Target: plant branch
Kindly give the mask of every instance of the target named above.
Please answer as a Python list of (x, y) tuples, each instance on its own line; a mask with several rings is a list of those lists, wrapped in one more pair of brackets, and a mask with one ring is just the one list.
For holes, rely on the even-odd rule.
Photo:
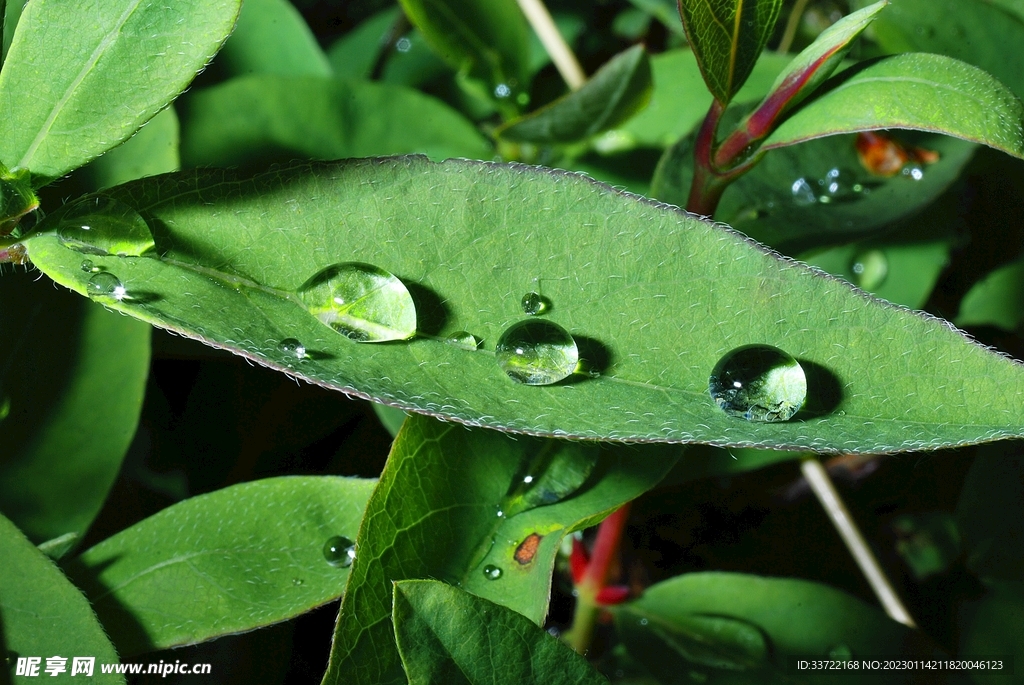
[(776, 51), (778, 54), (784, 54), (788, 52), (792, 44), (799, 26), (800, 21), (805, 10), (810, 0), (796, 0), (796, 1), (788, 17), (784, 32)]
[(801, 469), (804, 476), (842, 538), (886, 612), (891, 618), (912, 628), (916, 625), (867, 543), (835, 488), (826, 470), (815, 457), (807, 457), (802, 460)]
[(578, 90), (586, 81), (586, 75), (572, 50), (559, 31), (542, 0), (517, 0), (518, 4), (552, 60), (560, 74), (571, 90)]

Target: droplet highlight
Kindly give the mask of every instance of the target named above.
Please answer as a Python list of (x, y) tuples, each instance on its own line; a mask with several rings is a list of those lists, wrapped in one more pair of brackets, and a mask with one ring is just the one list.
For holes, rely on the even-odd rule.
[(323, 548), (323, 554), (328, 563), (334, 566), (344, 568), (350, 567), (355, 559), (356, 555), (355, 544), (348, 538), (341, 536), (334, 536), (327, 540)]
[(535, 316), (543, 314), (547, 312), (549, 308), (549, 304), (546, 298), (535, 292), (528, 292), (523, 297), (521, 301), (522, 311), (529, 316)]
[(294, 338), (286, 338), (279, 343), (278, 348), (282, 353), (300, 360), (305, 358), (307, 353), (304, 345), (298, 340)]
[(850, 268), (854, 275), (855, 284), (865, 290), (872, 291), (878, 288), (885, 281), (888, 271), (888, 263), (885, 253), (878, 249), (871, 249), (863, 252), (855, 257)]
[(484, 577), (488, 580), (497, 580), (502, 576), (503, 572), (501, 568), (491, 564), (489, 564), (483, 567), (483, 573)]
[(479, 348), (480, 340), (470, 333), (466, 331), (457, 331), (447, 338), (448, 343), (460, 348), (468, 350), (475, 350)]
[(513, 381), (528, 385), (547, 385), (559, 382), (572, 374), (579, 362), (579, 351), (573, 338), (564, 328), (550, 321), (538, 319), (527, 319), (512, 325), (498, 339), (495, 349), (495, 357), (499, 366)]
[(147, 223), (137, 211), (120, 201), (106, 196), (94, 196), (79, 202), (66, 211), (60, 219), (57, 230), (57, 238), (65, 247), (87, 254), (107, 256), (133, 257), (142, 256), (155, 248), (153, 235)]
[(775, 347), (764, 345), (748, 345), (733, 350), (723, 356), (713, 369), (709, 381), (709, 393), (719, 407), (729, 415), (757, 422), (776, 422), (787, 421), (797, 413), (805, 401), (807, 390), (806, 377), (800, 364), (789, 354)]
[(809, 206), (817, 203), (817, 198), (814, 191), (805, 178), (801, 177), (791, 184), (791, 191), (794, 204), (801, 206)]
[(416, 310), (411, 295), (402, 281), (392, 274), (373, 265), (352, 262), (336, 264), (321, 271), (299, 288), (298, 295), (309, 312), (337, 332), (354, 341), (370, 343), (410, 339), (416, 332)]
[(110, 299), (121, 301), (127, 298), (127, 291), (124, 285), (114, 274), (107, 272), (97, 272), (88, 280), (86, 288), (87, 294), (91, 297)]
[(96, 273), (102, 270), (97, 266), (90, 260), (83, 260), (80, 266), (81, 270), (86, 273)]

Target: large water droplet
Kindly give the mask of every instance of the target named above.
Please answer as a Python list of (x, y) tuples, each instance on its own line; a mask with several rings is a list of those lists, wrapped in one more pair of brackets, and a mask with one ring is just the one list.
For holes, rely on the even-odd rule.
[(547, 299), (535, 292), (528, 292), (523, 297), (521, 301), (522, 310), (526, 315), (533, 316), (540, 315), (546, 313), (549, 307)]
[(299, 289), (298, 295), (309, 311), (322, 322), (343, 335), (358, 342), (380, 342), (412, 338), (416, 331), (416, 312), (414, 303), (406, 286), (393, 274), (372, 265), (360, 263), (342, 263), (328, 267), (317, 274)]
[(484, 577), (489, 580), (496, 580), (501, 577), (503, 572), (501, 568), (491, 564), (487, 564), (489, 565), (484, 566), (483, 571)]
[(324, 557), (331, 565), (344, 568), (351, 566), (355, 558), (356, 554), (355, 544), (348, 538), (341, 536), (335, 536), (328, 539), (323, 548), (323, 553)]
[(479, 348), (480, 342), (474, 335), (466, 331), (457, 331), (447, 338), (447, 342), (457, 347), (468, 350), (475, 350)]
[(888, 263), (884, 251), (877, 249), (872, 249), (863, 252), (855, 257), (851, 267), (856, 285), (866, 290), (872, 291), (879, 287), (886, 279), (888, 268)]
[(294, 338), (286, 338), (281, 341), (278, 346), (279, 350), (285, 354), (300, 360), (306, 358), (306, 348), (300, 341)]
[(774, 422), (785, 421), (793, 417), (802, 406), (806, 398), (807, 386), (804, 371), (794, 358), (780, 349), (766, 345), (749, 345), (735, 349), (723, 356), (713, 369), (709, 381), (709, 392), (720, 408), (730, 415), (758, 422)]
[(141, 256), (155, 247), (153, 236), (147, 223), (137, 211), (122, 202), (106, 196), (95, 196), (86, 199), (67, 210), (60, 220), (57, 231), (58, 239), (64, 246), (86, 254), (126, 256)]
[(805, 178), (801, 177), (792, 183), (791, 187), (791, 191), (794, 203), (799, 206), (807, 206), (817, 203), (817, 198), (812, 188)]
[(572, 374), (579, 361), (578, 348), (572, 336), (560, 326), (545, 320), (527, 319), (512, 325), (498, 339), (495, 349), (496, 360), (501, 369), (514, 381), (529, 385), (547, 385), (563, 380)]
[(126, 299), (127, 295), (127, 290), (120, 280), (114, 274), (107, 272), (97, 272), (88, 281), (86, 289), (88, 296), (102, 298), (107, 298), (119, 301)]

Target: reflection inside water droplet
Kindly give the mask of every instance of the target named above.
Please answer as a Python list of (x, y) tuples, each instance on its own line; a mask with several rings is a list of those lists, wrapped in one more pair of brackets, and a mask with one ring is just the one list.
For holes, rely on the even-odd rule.
[(885, 280), (888, 270), (888, 263), (885, 253), (878, 249), (872, 249), (863, 252), (856, 256), (851, 266), (854, 277), (855, 284), (864, 289), (870, 291), (877, 289)]
[(301, 360), (306, 357), (306, 348), (300, 341), (294, 338), (286, 338), (279, 343), (279, 350), (285, 354)]
[(534, 316), (546, 313), (548, 309), (548, 304), (547, 299), (535, 292), (528, 292), (523, 297), (521, 301), (522, 311), (529, 316)]
[(81, 201), (68, 209), (60, 219), (57, 230), (57, 236), (62, 245), (82, 253), (98, 255), (114, 255), (124, 257), (141, 256), (153, 249), (155, 245), (152, 233), (147, 223), (137, 211), (122, 202), (106, 196), (94, 196)]
[(801, 206), (808, 206), (816, 203), (817, 199), (813, 190), (805, 178), (801, 177), (792, 183), (791, 190), (794, 204)]
[(100, 272), (94, 274), (89, 280), (86, 287), (87, 293), (90, 297), (105, 298), (121, 301), (127, 298), (127, 290), (120, 280), (114, 274), (107, 272)]
[(501, 568), (491, 564), (489, 564), (483, 567), (483, 574), (486, 579), (491, 580), (496, 580), (501, 577), (503, 572)]
[(414, 303), (406, 286), (393, 274), (372, 265), (352, 262), (333, 265), (321, 271), (300, 287), (298, 294), (307, 309), (323, 323), (345, 336), (358, 342), (379, 342), (410, 339), (416, 332), (416, 312)]
[(723, 356), (713, 369), (709, 381), (709, 391), (718, 406), (729, 415), (757, 422), (776, 422), (789, 420), (796, 414), (806, 400), (807, 386), (804, 371), (794, 358), (780, 349), (766, 345), (749, 345), (735, 349)]
[(560, 326), (549, 321), (529, 318), (512, 325), (499, 338), (495, 348), (495, 358), (500, 368), (514, 381), (528, 385), (549, 385), (565, 379), (573, 373), (579, 361), (579, 352), (573, 337)]
[(355, 544), (348, 538), (341, 536), (335, 536), (328, 539), (323, 548), (323, 553), (324, 557), (331, 565), (344, 568), (351, 566), (356, 556)]
[(474, 335), (466, 331), (458, 331), (449, 336), (446, 341), (450, 344), (463, 349), (470, 350), (475, 350), (479, 348), (480, 342)]

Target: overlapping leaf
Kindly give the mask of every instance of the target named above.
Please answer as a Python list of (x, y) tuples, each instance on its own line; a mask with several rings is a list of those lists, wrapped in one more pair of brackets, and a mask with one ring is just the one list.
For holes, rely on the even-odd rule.
[(218, 61), (231, 75), (243, 75), (253, 73), (264, 73), (294, 76), (331, 76), (332, 70), (329, 61), (317, 42), (316, 38), (295, 6), (287, 0), (245, 0), (235, 29), (218, 57)]
[[(944, 323), (871, 301), (839, 281), (767, 253), (737, 234), (570, 174), (463, 161), (432, 164), (419, 157), (294, 166), (247, 179), (225, 170), (167, 175), (122, 186), (109, 194), (140, 210), (155, 232), (159, 258), (96, 257), (95, 265), (120, 279), (129, 296), (108, 306), (321, 383), (420, 412), (519, 432), (623, 440), (669, 441), (864, 452), (934, 448), (1022, 434), (1023, 367), (972, 343)], [(410, 342), (375, 345), (354, 343), (311, 316), (294, 292), (326, 266), (356, 260), (397, 274), (410, 286), (417, 309), (419, 335)], [(798, 358), (809, 376), (808, 409), (794, 421), (761, 425), (724, 415), (707, 394), (709, 372), (727, 351), (751, 343), (774, 344)], [(549, 318), (574, 334), (593, 375), (578, 375), (572, 382), (538, 388), (512, 382), (494, 360), (494, 343), (505, 329), (522, 318), (521, 294), (537, 289), (553, 303)], [(34, 264), (59, 282), (84, 294), (89, 277), (81, 269), (82, 254), (62, 246), (53, 233), (61, 218), (55, 213), (26, 244)], [(447, 336), (464, 329), (485, 342), (473, 351), (447, 342)], [(310, 353), (301, 360), (278, 347), (285, 338), (298, 338)]]
[(199, 642), (227, 634), (258, 628), (293, 617), (340, 596), (349, 570), (329, 564), (323, 553), (325, 543), (335, 535), (353, 539), (375, 481), (335, 477), (282, 477), (238, 485), (178, 503), (90, 548), (68, 565), (68, 573), (86, 593), (112, 639), (124, 655)]

